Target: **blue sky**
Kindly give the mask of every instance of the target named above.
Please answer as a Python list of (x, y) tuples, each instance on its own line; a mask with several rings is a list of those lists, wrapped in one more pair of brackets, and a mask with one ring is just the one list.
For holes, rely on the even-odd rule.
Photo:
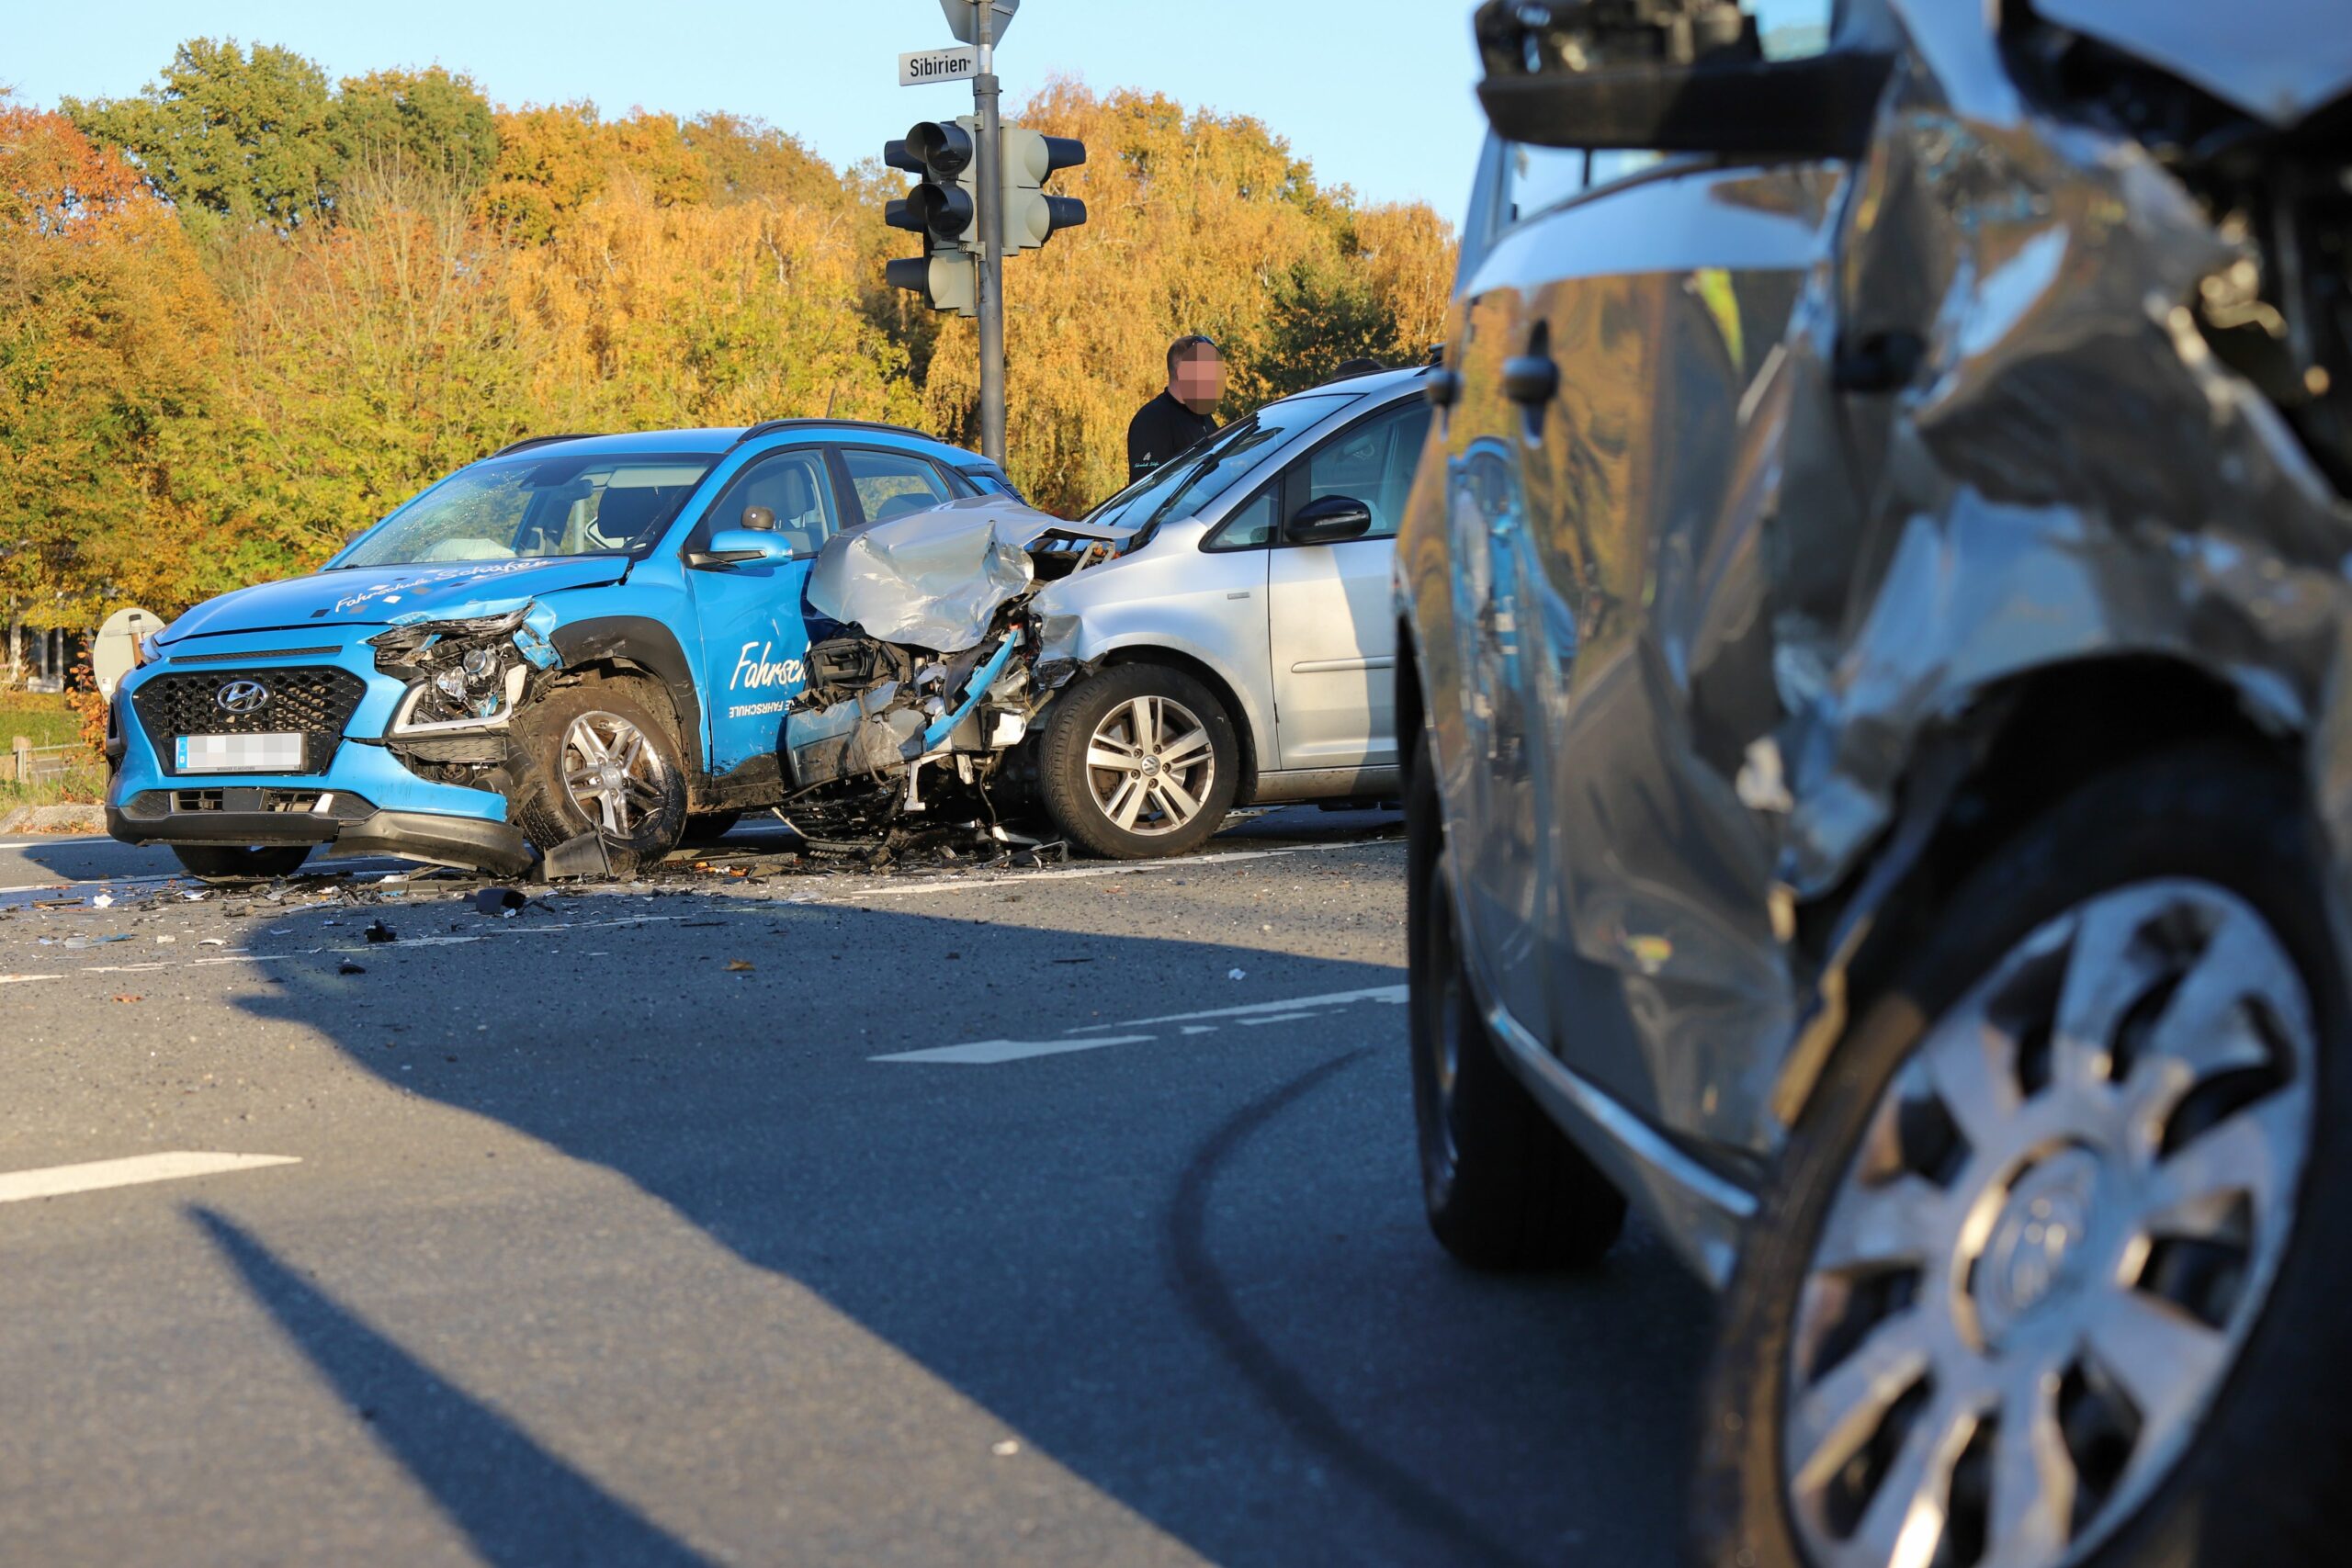
[[(0, 0), (0, 78), (30, 103), (132, 94), (155, 76), (179, 39), (203, 34), (286, 45), (319, 62), (334, 77), (390, 65), (440, 64), (471, 73), (495, 102), (592, 98), (605, 111), (728, 109), (769, 119), (838, 164), (873, 154), (914, 120), (968, 110), (968, 86), (896, 86), (896, 53), (953, 41), (936, 0), (785, 0), (655, 4), (584, 0), (559, 6), (422, 0), (365, 5), (209, 0)], [(1483, 125), (1472, 90), (1478, 71), (1464, 0), (1024, 0), (998, 60), (1011, 108), (1055, 74), (1075, 74), (1098, 90), (1128, 85), (1161, 90), (1188, 104), (1256, 115), (1313, 163), (1319, 179), (1347, 183), (1370, 200), (1425, 199), (1458, 223)]]

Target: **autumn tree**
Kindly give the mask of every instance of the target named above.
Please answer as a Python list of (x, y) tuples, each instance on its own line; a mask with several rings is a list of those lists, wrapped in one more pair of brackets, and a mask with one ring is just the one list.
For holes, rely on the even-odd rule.
[(497, 159), (500, 142), (491, 104), (469, 76), (435, 66), (422, 71), (385, 70), (344, 79), (327, 118), (327, 134), (340, 161), (345, 165), (392, 164), (442, 177), (469, 191), (487, 178)]
[(242, 225), (262, 222), (288, 231), (314, 220), (330, 204), (343, 159), (328, 131), (331, 95), (322, 68), (291, 51), (258, 44), (248, 52), (234, 39), (194, 39), (180, 45), (161, 77), (134, 96), (111, 100), (64, 99), (62, 109), (90, 137), (126, 151), (159, 196), (186, 211), (210, 212)]
[(220, 300), (176, 220), (119, 154), (94, 146), (64, 115), (25, 110), (0, 99), (0, 590), (11, 624), (91, 625), (108, 604), (145, 596), (180, 604), (229, 584), (209, 570), (206, 557), (220, 517), (208, 468), (220, 455), (215, 371), (224, 318)]

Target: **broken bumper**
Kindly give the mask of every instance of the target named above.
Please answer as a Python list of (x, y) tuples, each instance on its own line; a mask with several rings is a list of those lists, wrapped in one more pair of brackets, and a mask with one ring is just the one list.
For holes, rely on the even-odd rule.
[(118, 840), (133, 844), (200, 845), (326, 845), (337, 855), (383, 854), (511, 875), (527, 870), (537, 858), (524, 834), (511, 824), (484, 818), (380, 808), (356, 796), (331, 797), (328, 810), (293, 809), (277, 797), (293, 793), (278, 788), (229, 788), (143, 791), (106, 810), (107, 832)]

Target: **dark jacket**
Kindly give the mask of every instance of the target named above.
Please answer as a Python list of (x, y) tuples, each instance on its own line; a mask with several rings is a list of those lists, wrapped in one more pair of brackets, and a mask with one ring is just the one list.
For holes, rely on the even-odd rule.
[(1134, 415), (1126, 436), (1130, 480), (1143, 476), (1214, 432), (1217, 427), (1213, 417), (1193, 413), (1165, 389)]

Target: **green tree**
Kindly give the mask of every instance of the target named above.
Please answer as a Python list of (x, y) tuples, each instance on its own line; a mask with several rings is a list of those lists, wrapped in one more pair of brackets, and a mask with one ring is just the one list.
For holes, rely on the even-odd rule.
[(422, 71), (385, 70), (345, 79), (329, 112), (326, 131), (339, 159), (347, 164), (390, 163), (447, 178), (469, 191), (483, 183), (498, 158), (498, 135), (492, 107), (471, 78), (436, 65)]
[(157, 194), (179, 208), (218, 214), (241, 226), (262, 222), (288, 231), (315, 220), (329, 208), (343, 159), (326, 130), (331, 105), (327, 79), (319, 65), (286, 49), (256, 44), (249, 53), (234, 39), (193, 39), (179, 45), (169, 66), (138, 96), (116, 100), (63, 100), (62, 110), (89, 136), (129, 152)]

